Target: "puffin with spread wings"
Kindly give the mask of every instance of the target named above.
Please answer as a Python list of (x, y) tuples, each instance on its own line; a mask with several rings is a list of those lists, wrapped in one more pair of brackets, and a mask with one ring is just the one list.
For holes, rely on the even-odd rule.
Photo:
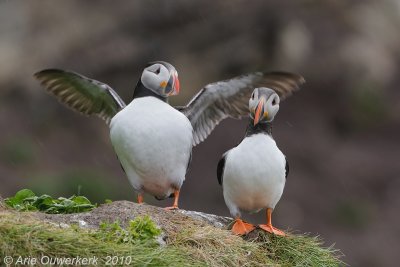
[(237, 118), (248, 116), (248, 109), (247, 102), (254, 88), (263, 86), (272, 88), (283, 98), (291, 94), (304, 81), (300, 75), (284, 72), (260, 72), (244, 75), (227, 80), (209, 84), (199, 91), (185, 107), (174, 107), (168, 104), (168, 97), (179, 94), (180, 86), (177, 71), (170, 63), (159, 61), (150, 63), (145, 67), (133, 93), (133, 100), (127, 105), (112, 88), (105, 84), (73, 72), (56, 69), (47, 69), (34, 74), (45, 89), (62, 103), (80, 113), (86, 115), (96, 115), (104, 120), (109, 125), (111, 142), (119, 160), (131, 184), (138, 193), (138, 202), (143, 203), (143, 192), (149, 193), (159, 199), (174, 197), (174, 204), (166, 209), (177, 209), (180, 189), (184, 181), (191, 157), (193, 147), (206, 139), (219, 122), (228, 117)]

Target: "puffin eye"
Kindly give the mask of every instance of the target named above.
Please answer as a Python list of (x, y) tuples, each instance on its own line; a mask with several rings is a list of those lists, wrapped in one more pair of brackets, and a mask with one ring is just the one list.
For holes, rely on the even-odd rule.
[(153, 65), (147, 68), (148, 71), (153, 73), (157, 75), (160, 74), (161, 68), (161, 66), (157, 65)]
[(279, 104), (279, 99), (276, 95), (273, 99), (272, 104), (274, 106), (278, 104)]
[(253, 91), (251, 98), (253, 101), (254, 99), (254, 97), (255, 93)]

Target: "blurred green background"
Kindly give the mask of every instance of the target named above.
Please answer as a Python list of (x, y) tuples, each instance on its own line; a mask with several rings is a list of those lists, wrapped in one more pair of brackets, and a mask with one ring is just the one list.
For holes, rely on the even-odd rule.
[[(164, 60), (172, 63), (180, 73), (181, 94), (171, 99), (172, 104), (183, 105), (207, 83), (258, 70), (286, 70), (300, 73), (308, 80), (301, 91), (282, 103), (274, 128), (274, 137), (283, 152), (287, 155), (291, 168), (284, 194), (274, 213), (274, 221), (277, 227), (319, 234), (326, 240), (326, 246), (333, 243), (345, 253), (344, 261), (354, 266), (396, 266), (400, 233), (400, 166), (398, 162), (400, 154), (400, 91), (398, 87), (400, 80), (400, 2), (395, 0), (335, 1), (214, 1), (107, 1), (2, 1), (0, 5), (0, 193), (5, 198), (22, 188), (30, 188), (39, 193), (47, 193), (56, 197), (83, 194), (96, 203), (103, 203), (105, 199), (122, 199), (135, 200), (135, 195), (119, 165), (110, 143), (107, 126), (98, 118), (87, 118), (68, 110), (47, 94), (31, 76), (34, 72), (51, 67), (73, 70), (109, 84), (128, 102), (145, 63), (155, 60)], [(218, 126), (208, 139), (194, 149), (192, 164), (181, 194), (181, 207), (229, 216), (216, 175), (217, 163), (223, 152), (236, 145), (243, 137), (247, 121), (226, 120)], [(245, 216), (254, 223), (264, 221), (264, 214)], [(165, 207), (170, 200), (159, 202), (148, 196), (145, 201)]]

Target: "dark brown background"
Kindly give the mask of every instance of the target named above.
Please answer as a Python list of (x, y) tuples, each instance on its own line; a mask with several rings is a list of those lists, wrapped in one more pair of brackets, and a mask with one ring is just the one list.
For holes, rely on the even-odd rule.
[[(84, 117), (65, 108), (44, 92), (32, 77), (33, 73), (44, 68), (53, 67), (73, 70), (111, 85), (127, 101), (146, 61), (167, 60), (178, 69), (181, 82), (181, 94), (171, 100), (173, 104), (183, 105), (205, 84), (244, 73), (260, 70), (283, 70), (297, 72), (305, 76), (307, 83), (296, 95), (283, 102), (275, 123), (274, 136), (278, 144), (290, 161), (291, 171), (284, 194), (274, 214), (275, 226), (321, 235), (329, 246), (333, 243), (344, 252), (346, 263), (357, 266), (396, 266), (400, 231), (399, 157), (400, 111), (399, 70), (400, 48), (400, 3), (394, 0), (356, 1), (207, 1), (10, 1), (0, 0), (0, 194), (6, 198), (22, 188), (32, 188), (38, 193), (69, 196), (80, 192), (99, 204), (106, 199), (135, 199), (135, 195), (119, 165), (110, 143), (106, 125), (100, 119)], [(194, 149), (192, 164), (182, 191), (181, 208), (228, 215), (216, 177), (216, 165), (222, 153), (238, 143), (244, 134), (246, 121), (225, 120), (206, 141)], [(263, 221), (263, 214), (246, 216), (253, 222)], [(157, 202), (148, 196), (146, 202), (166, 206), (169, 201)]]

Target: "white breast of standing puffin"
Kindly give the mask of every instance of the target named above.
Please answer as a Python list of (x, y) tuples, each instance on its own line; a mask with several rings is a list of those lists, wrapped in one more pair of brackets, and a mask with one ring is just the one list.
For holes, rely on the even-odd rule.
[(285, 166), (286, 162), (285, 157), (276, 144), (272, 137), (266, 134), (261, 133), (247, 137), (236, 147), (229, 151), (226, 161), (225, 170), (223, 179), (224, 187), (224, 195), (238, 207), (242, 210), (249, 211), (257, 211), (264, 208), (274, 208), (281, 196), (285, 185)]

